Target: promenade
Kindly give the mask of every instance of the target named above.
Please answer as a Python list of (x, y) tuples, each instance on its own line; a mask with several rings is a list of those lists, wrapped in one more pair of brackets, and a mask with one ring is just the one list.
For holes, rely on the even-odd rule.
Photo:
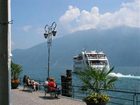
[(12, 89), (11, 92), (11, 105), (86, 105), (85, 103), (79, 100), (77, 100), (70, 98), (62, 96), (61, 95), (59, 99), (53, 98), (52, 99), (48, 93), (45, 97), (44, 94), (43, 90), (41, 93), (40, 91), (36, 92), (32, 92), (28, 90), (24, 90), (23, 92), (22, 88), (18, 88), (20, 89)]

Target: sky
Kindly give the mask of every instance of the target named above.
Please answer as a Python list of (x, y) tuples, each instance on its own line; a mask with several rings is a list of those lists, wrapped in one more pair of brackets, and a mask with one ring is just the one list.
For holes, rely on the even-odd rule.
[(11, 11), (13, 23), (12, 26), (12, 49), (24, 49), (29, 48), (41, 43), (45, 42), (46, 40), (44, 37), (44, 29), (45, 25), (49, 25), (49, 26), (54, 22), (58, 23), (57, 24), (56, 31), (57, 29), (57, 34), (54, 38), (59, 38), (74, 32), (87, 30), (90, 29), (108, 29), (120, 26), (126, 26), (131, 27), (140, 28), (140, 0), (11, 0)]

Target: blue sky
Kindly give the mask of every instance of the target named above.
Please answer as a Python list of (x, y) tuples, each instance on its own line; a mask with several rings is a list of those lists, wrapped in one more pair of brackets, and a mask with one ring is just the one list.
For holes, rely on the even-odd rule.
[(100, 28), (98, 29), (110, 28), (119, 26), (123, 26), (136, 27), (140, 28), (140, 23), (139, 19), (140, 15), (140, 0), (11, 0), (12, 18), (13, 22), (12, 27), (12, 49), (16, 49), (17, 48), (22, 49), (29, 48), (33, 46), (46, 41), (43, 36), (44, 32), (44, 27), (46, 24), (50, 25), (54, 20), (57, 24), (57, 37), (66, 35), (67, 34), (72, 32), (81, 31), (89, 29), (93, 29)]

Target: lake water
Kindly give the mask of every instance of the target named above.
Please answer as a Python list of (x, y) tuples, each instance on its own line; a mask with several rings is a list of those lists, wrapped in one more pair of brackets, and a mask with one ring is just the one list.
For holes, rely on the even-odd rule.
[[(120, 92), (108, 92), (108, 94), (112, 97), (112, 96), (116, 98), (112, 98), (111, 100), (111, 101), (116, 103), (118, 104), (113, 104), (111, 103), (107, 105), (139, 105), (140, 105), (140, 102), (136, 104), (137, 103), (133, 104), (135, 103), (132, 101), (134, 98), (134, 94), (126, 93), (129, 92), (140, 92), (140, 67), (119, 67), (114, 69), (114, 73), (113, 74), (119, 77), (117, 81), (116, 80), (115, 89), (122, 91), (124, 91), (124, 93)], [(77, 83), (81, 83), (79, 82), (75, 81), (77, 82), (72, 84), (81, 85)], [(139, 94), (137, 99), (140, 101), (140, 96)], [(75, 76), (74, 78), (75, 80), (73, 81), (78, 80)], [(80, 96), (82, 94), (78, 95)], [(81, 97), (77, 97), (79, 98)], [(78, 89), (77, 90), (78, 92)]]
[[(114, 75), (118, 76), (119, 78), (117, 82), (116, 83), (115, 88), (120, 90), (124, 90), (136, 92), (140, 92), (140, 67), (115, 67), (114, 71)], [(41, 70), (37, 69), (39, 70), (32, 70), (34, 71), (29, 70), (25, 71), (25, 70), (23, 71), (21, 76), (22, 78), (24, 74), (29, 75), (32, 79), (44, 81), (47, 77), (47, 69)], [(55, 78), (58, 83), (62, 82), (61, 81), (61, 75), (65, 75), (66, 73), (66, 69), (67, 71), (68, 67), (62, 67), (64, 68), (57, 67), (57, 70), (56, 68), (52, 68), (52, 70), (50, 72), (50, 76)], [(130, 96), (130, 99), (133, 99), (133, 96), (131, 95), (129, 96), (128, 94), (124, 94), (118, 93), (120, 94), (112, 93), (110, 93), (114, 95), (114, 94), (118, 97), (125, 97), (129, 98)], [(124, 100), (126, 101), (122, 101), (120, 105), (133, 105), (133, 102), (131, 102)], [(77, 81), (78, 81), (78, 79), (74, 77), (73, 78), (73, 85), (79, 85)], [(119, 101), (117, 100), (116, 100), (117, 102)]]
[[(140, 67), (115, 67), (114, 70), (114, 75), (118, 76), (119, 77), (118, 84), (121, 84), (116, 88), (123, 88), (127, 89), (140, 90)], [(44, 81), (47, 77), (47, 67), (46, 69), (28, 70), (23, 70), (21, 77), (23, 77), (24, 74), (25, 76), (25, 74), (30, 76), (32, 78), (38, 80)], [(57, 82), (60, 82), (61, 78), (61, 75), (65, 75), (66, 74), (66, 70), (70, 68), (71, 69), (73, 68), (67, 67), (58, 67), (56, 68), (51, 68), (50, 72), (50, 76), (55, 78)]]

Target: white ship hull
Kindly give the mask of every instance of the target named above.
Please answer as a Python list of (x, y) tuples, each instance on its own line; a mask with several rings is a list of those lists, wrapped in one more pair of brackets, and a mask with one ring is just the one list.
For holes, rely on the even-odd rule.
[(99, 70), (103, 70), (101, 69), (106, 68), (108, 71), (110, 69), (109, 62), (106, 56), (103, 52), (99, 52), (93, 51), (88, 52), (84, 51), (85, 52), (81, 52), (79, 55), (75, 56), (74, 57), (73, 59), (74, 63), (73, 68), (74, 72), (77, 70), (84, 70), (88, 68), (89, 67), (95, 68)]

